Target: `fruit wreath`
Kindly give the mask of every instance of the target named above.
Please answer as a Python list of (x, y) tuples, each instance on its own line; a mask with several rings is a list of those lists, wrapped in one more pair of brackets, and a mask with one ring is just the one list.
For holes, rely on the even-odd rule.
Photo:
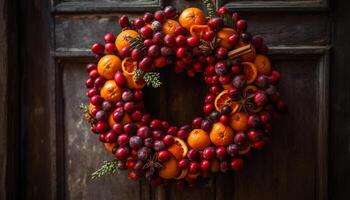
[[(225, 7), (220, 7), (217, 11), (211, 0), (204, 0), (208, 15), (201, 9), (193, 7), (187, 8), (178, 14), (174, 6), (168, 6), (152, 14), (148, 12), (141, 17), (130, 21), (127, 16), (121, 16), (118, 21), (122, 31), (116, 36), (110, 33), (104, 36), (105, 44), (95, 43), (90, 50), (96, 55), (97, 63), (87, 64), (88, 78), (86, 84), (90, 104), (81, 106), (85, 117), (91, 125), (91, 131), (96, 134), (107, 150), (115, 156), (112, 161), (105, 161), (101, 168), (92, 174), (93, 178), (127, 169), (129, 179), (136, 180), (144, 176), (153, 185), (157, 185), (169, 179), (174, 179), (179, 187), (192, 186), (199, 177), (207, 177), (216, 172), (236, 171), (242, 169), (246, 160), (255, 152), (261, 150), (268, 144), (271, 131), (271, 119), (279, 113), (286, 110), (286, 105), (276, 89), (281, 74), (272, 68), (269, 58), (266, 56), (268, 49), (260, 36), (252, 36), (247, 30), (247, 23), (236, 13), (232, 13)], [(204, 99), (203, 117), (196, 117), (190, 125), (174, 126), (147, 113), (144, 105), (142, 88), (146, 86), (161, 87), (159, 68), (172, 67), (176, 73), (185, 73), (190, 79), (200, 73), (209, 89)]]

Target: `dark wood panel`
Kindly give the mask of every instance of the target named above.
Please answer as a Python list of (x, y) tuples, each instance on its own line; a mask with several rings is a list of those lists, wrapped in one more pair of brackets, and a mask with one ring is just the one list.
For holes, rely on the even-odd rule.
[(140, 182), (131, 181), (127, 179), (127, 173), (121, 172), (116, 175), (103, 177), (97, 180), (91, 180), (91, 173), (100, 167), (104, 160), (111, 160), (115, 157), (106, 151), (103, 145), (98, 139), (97, 135), (95, 135), (90, 131), (88, 123), (82, 117), (79, 108), (80, 103), (86, 103), (88, 100), (85, 95), (85, 89), (82, 84), (86, 78), (84, 63), (62, 63), (63, 71), (63, 79), (62, 84), (64, 104), (63, 110), (64, 114), (64, 131), (65, 139), (64, 143), (65, 160), (60, 161), (65, 163), (65, 168), (64, 172), (66, 187), (66, 199), (84, 199), (88, 200), (103, 199), (141, 199)]

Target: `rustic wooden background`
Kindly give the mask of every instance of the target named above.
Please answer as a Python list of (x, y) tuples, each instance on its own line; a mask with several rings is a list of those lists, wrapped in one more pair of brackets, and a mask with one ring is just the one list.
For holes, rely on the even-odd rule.
[[(135, 182), (128, 181), (124, 173), (91, 181), (89, 175), (106, 159), (110, 159), (111, 155), (105, 152), (95, 136), (89, 133), (87, 125), (81, 118), (78, 104), (85, 101), (83, 84), (86, 77), (84, 64), (94, 59), (88, 49), (94, 40), (102, 42), (104, 34), (108, 32), (118, 33), (117, 18), (123, 13), (135, 17), (146, 11), (154, 11), (168, 4), (174, 5), (180, 10), (191, 5), (203, 7), (200, 0), (184, 1), (140, 0), (125, 1), (119, 0), (53, 0), (13, 1), (1, 0), (0, 37), (4, 38), (0, 43), (0, 113), (4, 113), (0, 120), (0, 199), (180, 199), (233, 199), (237, 200), (278, 199), (348, 199), (346, 189), (350, 187), (349, 174), (350, 160), (349, 149), (350, 87), (346, 79), (350, 71), (346, 64), (350, 58), (346, 54), (349, 43), (347, 20), (350, 16), (347, 10), (346, 1), (308, 0), (289, 1), (217, 0), (218, 5), (227, 5), (247, 19), (250, 32), (263, 36), (271, 49), (270, 53), (274, 64), (283, 74), (280, 89), (290, 108), (289, 114), (276, 121), (271, 146), (265, 151), (256, 155), (241, 173), (217, 176), (204, 182), (198, 188), (178, 192), (172, 183), (159, 188), (151, 188), (145, 181)], [(200, 111), (205, 90), (201, 84), (201, 78), (191, 79), (177, 75), (166, 69), (162, 75), (167, 81), (162, 89), (146, 89), (147, 104), (150, 112), (176, 124), (189, 122)]]

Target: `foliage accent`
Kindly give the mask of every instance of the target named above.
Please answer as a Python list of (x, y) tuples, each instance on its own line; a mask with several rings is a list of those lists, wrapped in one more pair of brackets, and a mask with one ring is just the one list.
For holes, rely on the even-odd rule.
[(80, 106), (80, 110), (81, 110), (84, 117), (91, 125), (93, 125), (98, 121), (90, 114), (88, 105), (81, 103)]
[(140, 69), (136, 69), (134, 73), (134, 77), (133, 77), (136, 81), (142, 78), (144, 79), (147, 85), (148, 86), (152, 86), (153, 88), (157, 88), (161, 86), (162, 82), (161, 84), (160, 77), (160, 73), (158, 72), (145, 72)]
[(217, 13), (215, 5), (212, 0), (203, 0), (203, 1), (206, 6), (206, 10), (208, 11), (208, 15), (210, 19), (211, 18), (217, 17)]
[(138, 36), (136, 37), (129, 37), (127, 38), (130, 44), (131, 49), (137, 49), (137, 48), (141, 50), (142, 51), (146, 50), (146, 46), (144, 45), (142, 37)]
[(102, 166), (96, 171), (91, 174), (91, 179), (94, 179), (99, 178), (105, 175), (109, 175), (113, 174), (117, 172), (117, 160), (112, 160), (110, 161), (104, 161)]

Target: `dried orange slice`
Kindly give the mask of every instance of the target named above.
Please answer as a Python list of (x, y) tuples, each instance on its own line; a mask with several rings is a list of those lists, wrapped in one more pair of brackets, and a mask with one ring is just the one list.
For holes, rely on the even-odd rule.
[(188, 148), (186, 142), (181, 139), (177, 137), (174, 137), (175, 141), (175, 143), (167, 149), (177, 160), (180, 160), (185, 157), (188, 151)]
[(214, 105), (216, 109), (216, 110), (220, 112), (223, 106), (227, 105), (231, 106), (232, 110), (232, 113), (236, 112), (239, 107), (239, 104), (231, 99), (228, 94), (228, 90), (224, 90), (217, 96), (215, 100)]
[(126, 57), (128, 58), (124, 58), (121, 65), (122, 65), (122, 67), (123, 75), (126, 77), (127, 81), (127, 86), (132, 89), (138, 89), (136, 90), (142, 89), (145, 85), (145, 83), (143, 79), (141, 79), (137, 81), (134, 80), (134, 73), (137, 68), (137, 61), (136, 61), (130, 57)]
[(179, 174), (180, 168), (178, 168), (177, 164), (177, 160), (173, 157), (171, 157), (171, 159), (169, 161), (165, 162), (163, 166), (159, 172), (159, 176), (165, 179), (170, 179), (174, 178)]
[(242, 62), (241, 65), (243, 66), (243, 70), (246, 78), (247, 83), (249, 84), (254, 82), (257, 76), (258, 72), (257, 73), (257, 68), (254, 63), (248, 62)]
[(238, 154), (241, 155), (247, 154), (251, 149), (251, 144), (250, 146), (249, 144), (244, 146), (239, 150)]
[(199, 37), (200, 38), (202, 38), (202, 36), (205, 32), (210, 30), (209, 26), (207, 25), (192, 25), (190, 29), (190, 31), (191, 35), (195, 35)]
[(188, 173), (188, 169), (182, 169), (178, 176), (175, 177), (175, 179), (180, 180), (178, 179), (182, 179), (186, 177)]

